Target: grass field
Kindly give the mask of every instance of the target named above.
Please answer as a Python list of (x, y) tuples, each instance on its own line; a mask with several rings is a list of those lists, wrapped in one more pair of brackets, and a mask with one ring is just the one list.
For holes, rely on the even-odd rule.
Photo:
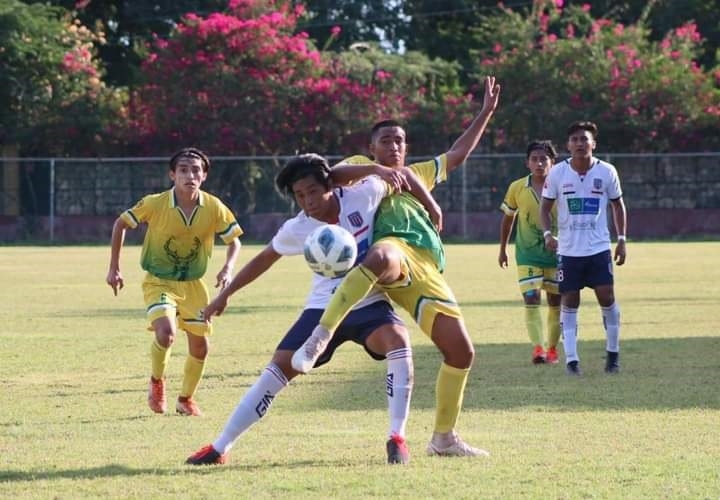
[[(205, 418), (152, 415), (145, 402), (151, 334), (145, 330), (138, 247), (126, 247), (122, 261), (126, 287), (117, 298), (104, 282), (109, 249), (89, 247), (0, 247), (0, 341), (3, 347), (0, 357), (0, 498), (351, 498), (720, 498), (720, 242), (676, 243), (628, 243), (628, 264), (618, 269), (616, 293), (622, 310), (622, 374), (609, 377), (603, 373), (604, 344), (598, 307), (591, 293), (582, 294), (579, 347), (585, 374), (581, 379), (565, 377), (562, 366), (531, 366), (514, 266), (502, 271), (496, 264), (496, 245), (449, 245), (447, 276), (462, 304), (477, 353), (458, 429), (467, 441), (492, 452), (490, 459), (427, 458), (423, 451), (432, 430), (435, 376), (441, 358), (428, 340), (413, 326), (416, 379), (407, 436), (413, 460), (408, 467), (385, 465), (386, 404), (384, 394), (384, 363), (373, 362), (356, 346), (344, 346), (330, 365), (297, 380), (277, 398), (268, 416), (238, 441), (227, 466), (194, 468), (182, 464), (187, 455), (215, 438), (238, 400), (268, 361), (275, 346), (300, 310), (310, 277), (301, 258), (285, 259), (257, 282), (235, 295), (226, 314), (217, 320), (212, 350), (198, 400)], [(176, 397), (186, 348), (181, 336), (168, 368), (169, 398)], [(245, 246), (240, 262), (248, 260), (261, 247)], [(224, 253), (220, 248), (209, 273), (214, 277)]]

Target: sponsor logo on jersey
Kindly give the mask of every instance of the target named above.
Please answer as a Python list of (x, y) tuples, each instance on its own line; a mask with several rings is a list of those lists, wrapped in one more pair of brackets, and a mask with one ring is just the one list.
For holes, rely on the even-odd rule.
[(576, 215), (591, 214), (595, 215), (599, 213), (600, 201), (598, 198), (590, 198), (579, 197), (575, 198), (568, 198), (567, 200), (569, 213), (572, 215)]
[(363, 225), (364, 221), (362, 216), (359, 211), (356, 211), (351, 213), (346, 217), (352, 226), (356, 227), (360, 227)]

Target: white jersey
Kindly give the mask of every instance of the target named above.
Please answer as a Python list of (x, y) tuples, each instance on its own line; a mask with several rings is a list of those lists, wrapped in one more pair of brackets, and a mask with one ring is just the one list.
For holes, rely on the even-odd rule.
[(591, 161), (591, 168), (582, 176), (571, 167), (569, 159), (554, 165), (547, 176), (542, 193), (542, 197), (556, 201), (558, 216), (558, 254), (565, 256), (590, 256), (610, 249), (610, 238), (607, 209), (609, 200), (618, 200), (623, 196), (616, 168), (612, 165), (593, 157)]
[[(389, 185), (376, 176), (370, 176), (350, 186), (334, 189), (334, 193), (339, 203), (340, 211), (338, 224), (355, 236), (358, 249), (358, 253), (354, 266), (363, 261), (370, 247), (373, 230), (375, 212), (383, 198), (389, 193)], [(272, 239), (271, 244), (276, 253), (286, 256), (304, 254), (304, 240), (314, 229), (326, 223), (308, 216), (303, 211), (296, 216), (286, 221)], [(329, 278), (313, 273), (312, 287), (305, 304), (305, 309), (325, 309), (342, 278)], [(357, 309), (381, 300), (390, 301), (385, 293), (375, 289), (352, 309)]]

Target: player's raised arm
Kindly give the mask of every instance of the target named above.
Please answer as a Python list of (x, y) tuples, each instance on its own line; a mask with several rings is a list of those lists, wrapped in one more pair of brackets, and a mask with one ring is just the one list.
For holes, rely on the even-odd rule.
[(281, 258), (281, 254), (277, 253), (273, 248), (271, 243), (260, 252), (241, 268), (226, 287), (221, 290), (217, 297), (210, 302), (203, 311), (203, 316), (205, 321), (210, 321), (213, 315), (220, 315), (227, 306), (230, 296), (253, 281), (269, 269), (276, 262)]
[(495, 77), (491, 76), (485, 78), (485, 86), (483, 102), (483, 106), (481, 110), (470, 125), (456, 141), (447, 152), (447, 169), (448, 173), (452, 171), (464, 162), (477, 146), (498, 104), (500, 93), (500, 85), (495, 83)]

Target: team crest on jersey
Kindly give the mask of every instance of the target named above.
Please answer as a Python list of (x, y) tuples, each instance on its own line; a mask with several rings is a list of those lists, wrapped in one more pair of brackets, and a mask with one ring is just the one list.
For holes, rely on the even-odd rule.
[(351, 225), (358, 228), (362, 226), (364, 222), (363, 219), (362, 215), (357, 211), (350, 213), (347, 217), (347, 218)]
[(600, 178), (594, 178), (593, 181), (593, 188), (598, 190), (602, 189), (602, 179)]

